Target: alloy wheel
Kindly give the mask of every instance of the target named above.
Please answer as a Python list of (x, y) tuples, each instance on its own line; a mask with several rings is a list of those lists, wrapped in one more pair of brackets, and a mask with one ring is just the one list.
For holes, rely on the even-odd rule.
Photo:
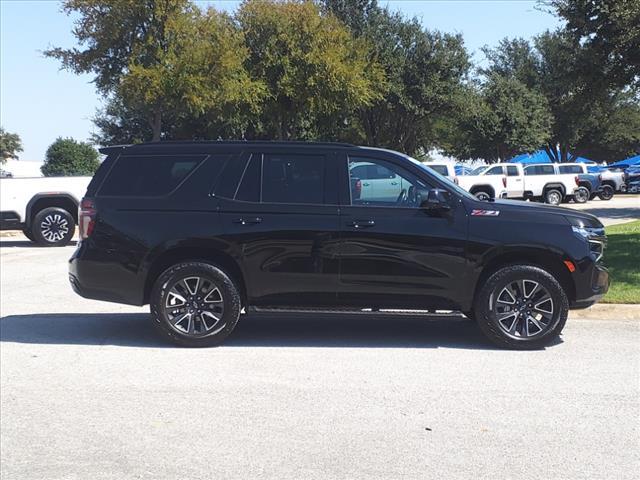
[(45, 240), (52, 243), (63, 240), (69, 232), (69, 224), (67, 220), (64, 216), (58, 213), (51, 213), (42, 220), (40, 224), (40, 231)]
[(191, 276), (180, 279), (174, 283), (168, 291), (164, 305), (165, 313), (173, 329), (182, 334), (198, 337), (212, 335), (222, 330), (226, 326), (223, 320), (224, 308), (224, 300), (220, 289), (211, 279), (200, 276)]
[(548, 290), (537, 281), (524, 279), (511, 282), (499, 290), (498, 295), (492, 295), (490, 299), (490, 307), (495, 319), (496, 323), (505, 334), (513, 338), (519, 339), (536, 337), (542, 335), (554, 326), (554, 302)]
[(476, 198), (481, 201), (487, 201), (491, 199), (490, 195), (485, 192), (479, 192), (475, 194)]

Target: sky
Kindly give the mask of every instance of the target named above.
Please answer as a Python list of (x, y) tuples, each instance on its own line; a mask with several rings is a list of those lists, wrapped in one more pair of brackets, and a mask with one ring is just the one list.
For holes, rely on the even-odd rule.
[[(67, 71), (60, 71), (58, 60), (44, 58), (41, 52), (53, 46), (68, 48), (76, 45), (72, 33), (73, 19), (60, 12), (60, 2), (52, 0), (0, 0), (0, 124), (7, 131), (20, 134), (24, 150), (20, 155), (21, 160), (42, 161), (48, 146), (58, 137), (72, 137), (78, 140), (87, 140), (95, 129), (92, 120), (103, 101), (91, 82), (92, 75), (76, 75)], [(417, 16), (426, 28), (463, 35), (468, 50), (473, 53), (475, 62), (482, 62), (483, 56), (480, 50), (484, 45), (495, 46), (503, 37), (518, 37), (529, 38), (549, 29), (556, 29), (560, 24), (557, 18), (537, 8), (537, 1), (519, 0), (486, 1), (482, 0), (378, 0), (381, 4), (410, 16)], [(232, 0), (197, 2), (204, 6), (210, 4), (228, 11), (236, 9), (240, 2)]]

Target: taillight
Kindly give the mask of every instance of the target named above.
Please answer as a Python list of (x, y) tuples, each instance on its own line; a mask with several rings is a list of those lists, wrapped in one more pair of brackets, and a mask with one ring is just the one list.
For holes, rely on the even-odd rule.
[(91, 234), (95, 225), (96, 210), (93, 200), (89, 198), (83, 198), (80, 204), (78, 219), (79, 219), (79, 231), (80, 239), (87, 239)]
[(579, 186), (579, 176), (576, 175), (574, 179), (575, 181), (576, 186)]
[(456, 175), (453, 179), (454, 183), (457, 185), (459, 185), (459, 180), (457, 176)]
[(362, 188), (362, 184), (361, 180), (357, 180), (355, 184), (355, 191), (356, 199), (360, 199), (361, 197)]
[(598, 176), (599, 181), (602, 181), (602, 176), (600, 173)]
[(506, 188), (507, 184), (507, 178), (505, 177), (502, 178), (503, 187)]

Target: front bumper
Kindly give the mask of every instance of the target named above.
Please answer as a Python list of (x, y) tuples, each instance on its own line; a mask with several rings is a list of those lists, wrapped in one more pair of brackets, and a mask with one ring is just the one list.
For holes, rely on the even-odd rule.
[(585, 269), (577, 275), (575, 279), (576, 293), (575, 299), (570, 304), (570, 309), (580, 309), (587, 308), (596, 303), (608, 292), (611, 281), (608, 270), (603, 266), (592, 262), (590, 267)]

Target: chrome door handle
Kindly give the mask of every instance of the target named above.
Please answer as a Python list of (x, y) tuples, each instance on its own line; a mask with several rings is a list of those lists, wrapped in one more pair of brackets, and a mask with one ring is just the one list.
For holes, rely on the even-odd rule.
[(362, 183), (363, 186), (370, 186), (370, 184), (368, 183)]
[(356, 229), (369, 228), (375, 226), (375, 221), (373, 220), (356, 220), (347, 224), (347, 225)]
[(390, 185), (398, 185), (398, 182), (390, 182)]
[(233, 223), (239, 224), (242, 225), (249, 225), (258, 224), (262, 222), (262, 218), (258, 217), (254, 217), (252, 218), (239, 218), (234, 220)]

